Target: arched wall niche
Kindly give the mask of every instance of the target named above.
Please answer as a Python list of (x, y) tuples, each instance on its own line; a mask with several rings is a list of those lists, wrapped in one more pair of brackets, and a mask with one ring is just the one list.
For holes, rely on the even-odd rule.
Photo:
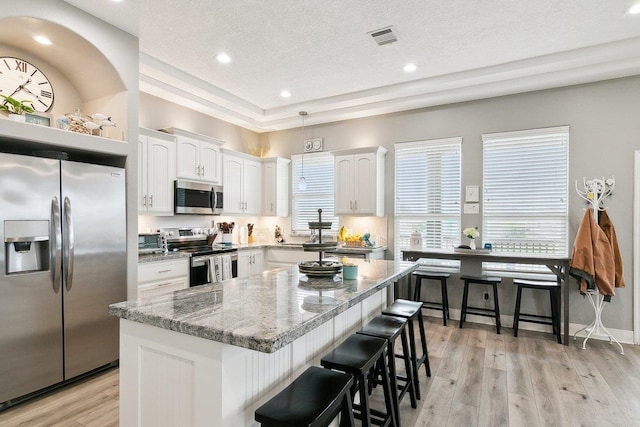
[[(0, 10), (0, 50), (5, 46), (10, 46), (39, 58), (59, 70), (75, 88), (83, 103), (81, 107), (84, 113), (99, 112), (113, 116), (118, 124), (117, 140), (137, 141), (138, 111), (138, 38), (119, 29), (61, 0), (3, 0), (3, 6)], [(53, 39), (54, 46), (39, 46), (31, 37), (44, 29), (51, 29), (56, 36), (60, 36), (59, 42)], [(137, 151), (133, 146), (130, 153), (134, 156)]]
[[(99, 112), (113, 117), (113, 121), (119, 125), (119, 130), (106, 129), (108, 136), (115, 139), (127, 139), (123, 132), (127, 127), (127, 112), (126, 86), (116, 69), (100, 50), (76, 33), (56, 23), (34, 17), (8, 17), (0, 20), (0, 56), (11, 56), (25, 60), (39, 68), (51, 81), (54, 88), (55, 100), (51, 112), (55, 117), (81, 109), (86, 115)], [(51, 45), (45, 46), (32, 39), (36, 35), (44, 35), (52, 41)]]

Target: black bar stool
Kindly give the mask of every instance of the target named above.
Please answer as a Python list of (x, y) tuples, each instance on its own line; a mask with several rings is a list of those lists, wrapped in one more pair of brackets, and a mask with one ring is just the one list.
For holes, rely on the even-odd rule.
[[(468, 314), (473, 314), (488, 317), (494, 317), (496, 321), (497, 334), (500, 334), (500, 329), (501, 327), (497, 285), (501, 282), (501, 277), (477, 276), (468, 276), (464, 275), (460, 277), (464, 282), (464, 286), (463, 297), (459, 327), (462, 328)], [(487, 285), (491, 286), (493, 291), (494, 307), (490, 308), (468, 306), (468, 293), (470, 284), (474, 284)]]
[(255, 420), (265, 427), (287, 426), (294, 427), (324, 427), (329, 425), (338, 414), (342, 413), (340, 427), (355, 426), (353, 415), (350, 388), (353, 384), (353, 379), (351, 375), (311, 366), (305, 371), (287, 387), (255, 411)]
[[(397, 425), (393, 402), (390, 378), (385, 359), (387, 348), (387, 340), (380, 338), (358, 334), (353, 334), (346, 339), (332, 351), (321, 359), (321, 365), (326, 368), (336, 370), (350, 374), (354, 377), (355, 382), (350, 391), (353, 398), (358, 390), (360, 404), (353, 404), (355, 418), (360, 419), (363, 427), (369, 427), (372, 423), (383, 426)], [(371, 387), (369, 372), (373, 369), (381, 378), (386, 408), (384, 413), (370, 407), (369, 394)]]
[[(413, 296), (413, 301), (421, 301), (424, 308), (437, 309), (442, 310), (443, 320), (443, 325), (446, 326), (449, 318), (449, 309), (447, 285), (447, 280), (450, 276), (450, 273), (439, 272), (417, 271), (412, 274), (415, 279), (415, 286)], [(421, 292), (421, 288), (423, 280), (440, 281), (441, 291), (441, 302), (427, 301), (420, 299)]]
[[(560, 332), (560, 306), (559, 308), (561, 286), (556, 282), (519, 279), (514, 279), (513, 283), (518, 287), (513, 326), (515, 338), (518, 334), (519, 322), (524, 322), (551, 325), (553, 334), (557, 336), (557, 342), (561, 344), (562, 340)], [(534, 314), (520, 313), (522, 289), (526, 288), (536, 290), (541, 290), (548, 291), (550, 296), (551, 316), (546, 316)], [(526, 318), (521, 318), (523, 316)]]
[[(400, 421), (399, 410), (399, 403), (407, 392), (409, 392), (412, 409), (417, 407), (411, 367), (411, 360), (406, 331), (407, 319), (398, 317), (383, 315), (379, 315), (375, 317), (360, 330), (356, 333), (387, 339), (387, 353), (389, 372), (393, 391), (392, 396), (395, 413), (398, 414), (398, 426)], [(405, 365), (406, 377), (399, 376), (396, 372), (394, 347), (397, 337), (401, 337), (403, 359)], [(398, 380), (403, 381), (404, 385), (398, 385)]]
[[(423, 305), (418, 301), (412, 301), (401, 299), (396, 299), (392, 305), (382, 310), (382, 314), (385, 315), (400, 317), (407, 319), (409, 335), (409, 343), (411, 354), (412, 369), (414, 378), (413, 379), (417, 399), (421, 399), (419, 384), (419, 377), (418, 372), (421, 365), (424, 364), (427, 377), (431, 377), (431, 371), (428, 357), (427, 342), (421, 309)], [(413, 322), (417, 319), (419, 329), (422, 348), (422, 355), (418, 358), (417, 353)], [(401, 357), (399, 354), (395, 357)]]

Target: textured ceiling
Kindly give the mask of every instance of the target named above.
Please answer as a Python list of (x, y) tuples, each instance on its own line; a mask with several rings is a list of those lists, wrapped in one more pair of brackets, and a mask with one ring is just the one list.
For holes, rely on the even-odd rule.
[[(640, 74), (640, 15), (632, 16), (624, 13), (634, 2), (630, 0), (540, 0), (527, 2), (508, 0), (349, 0), (300, 1), (280, 0), (125, 0), (121, 3), (104, 0), (65, 0), (70, 3), (123, 29), (139, 36), (141, 56), (141, 90), (179, 103), (254, 130), (261, 131), (299, 126), (298, 110), (308, 110), (310, 124), (472, 99), (630, 75)], [(392, 24), (399, 41), (379, 47), (367, 33)], [(221, 51), (228, 53), (233, 61), (226, 65), (216, 62), (215, 55)], [(418, 66), (414, 73), (406, 73), (401, 69), (409, 61)], [(285, 88), (293, 95), (286, 100), (278, 95)]]

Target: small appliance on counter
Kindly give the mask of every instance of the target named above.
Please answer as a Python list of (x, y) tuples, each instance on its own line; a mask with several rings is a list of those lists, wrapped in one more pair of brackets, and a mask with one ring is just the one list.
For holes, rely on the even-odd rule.
[(161, 253), (165, 251), (165, 247), (162, 236), (160, 232), (154, 233), (138, 233), (138, 255), (147, 254), (156, 254)]

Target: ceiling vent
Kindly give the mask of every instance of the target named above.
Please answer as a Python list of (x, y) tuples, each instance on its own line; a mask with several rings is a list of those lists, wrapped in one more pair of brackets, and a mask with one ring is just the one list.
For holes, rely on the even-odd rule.
[(392, 43), (397, 41), (397, 37), (392, 30), (392, 26), (388, 26), (380, 29), (369, 32), (368, 34), (370, 34), (376, 42), (380, 46)]

